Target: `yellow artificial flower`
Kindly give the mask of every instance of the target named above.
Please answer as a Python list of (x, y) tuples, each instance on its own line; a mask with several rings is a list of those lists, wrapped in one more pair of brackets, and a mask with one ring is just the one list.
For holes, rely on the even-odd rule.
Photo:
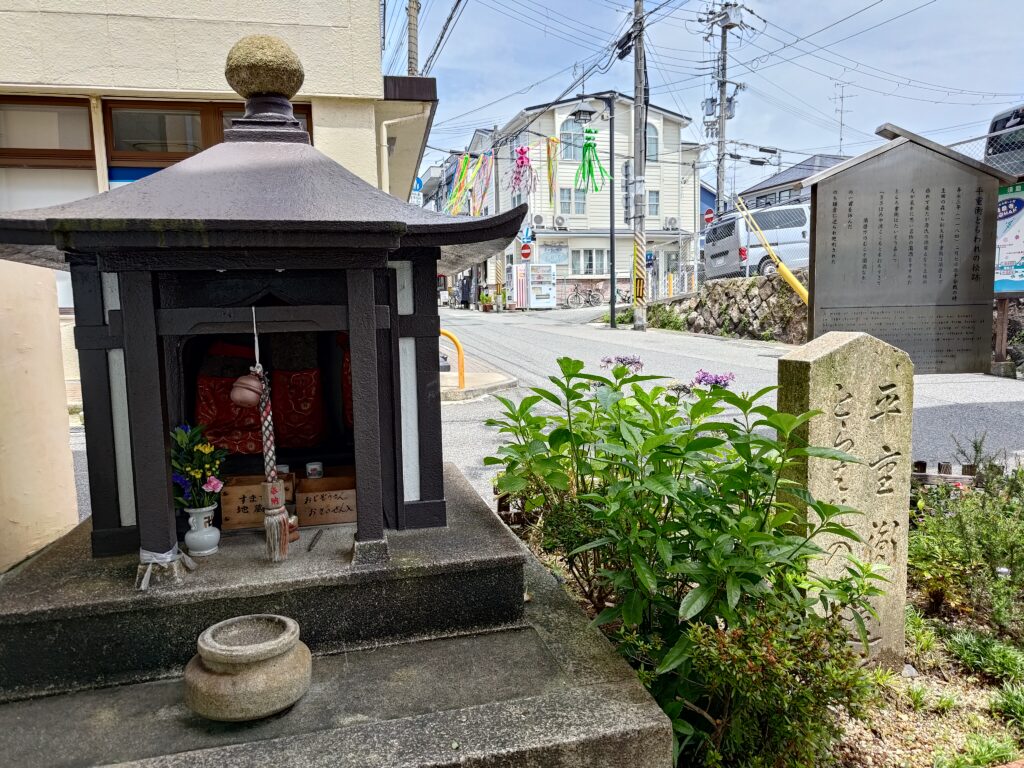
[(209, 454), (214, 451), (214, 447), (211, 443), (208, 442), (197, 445), (197, 450), (205, 454)]

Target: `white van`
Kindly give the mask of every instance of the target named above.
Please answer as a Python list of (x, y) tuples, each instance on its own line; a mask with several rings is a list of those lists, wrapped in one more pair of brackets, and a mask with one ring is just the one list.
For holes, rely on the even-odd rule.
[[(766, 275), (776, 272), (776, 266), (755, 232), (750, 231), (745, 219), (739, 212), (729, 212), (706, 228), (703, 260), (707, 279), (758, 274)], [(792, 204), (752, 210), (751, 214), (776, 254), (790, 269), (807, 268), (809, 262), (810, 204)]]

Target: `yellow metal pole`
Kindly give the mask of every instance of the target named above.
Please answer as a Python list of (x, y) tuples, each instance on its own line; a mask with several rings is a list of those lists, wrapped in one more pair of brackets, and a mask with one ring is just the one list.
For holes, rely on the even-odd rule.
[(809, 299), (808, 291), (776, 254), (766, 239), (761, 229), (753, 218), (741, 197), (737, 196), (736, 201), (737, 207), (743, 215), (750, 229), (756, 233), (762, 245), (775, 263), (779, 273), (807, 306)]
[(458, 389), (465, 389), (465, 359), (463, 347), (455, 335), (445, 329), (440, 329), (440, 334), (450, 340), (455, 347), (457, 354), (458, 378)]
[(672, 272), (669, 272), (668, 277), (668, 296), (674, 296), (673, 285), (673, 278), (674, 276)]

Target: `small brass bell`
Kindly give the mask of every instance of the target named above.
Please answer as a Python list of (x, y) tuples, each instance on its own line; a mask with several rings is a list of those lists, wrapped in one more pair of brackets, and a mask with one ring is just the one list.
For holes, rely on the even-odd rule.
[(234, 382), (230, 394), (230, 398), (233, 403), (241, 407), (257, 407), (260, 402), (261, 396), (263, 392), (263, 383), (260, 377), (251, 373), (240, 377)]

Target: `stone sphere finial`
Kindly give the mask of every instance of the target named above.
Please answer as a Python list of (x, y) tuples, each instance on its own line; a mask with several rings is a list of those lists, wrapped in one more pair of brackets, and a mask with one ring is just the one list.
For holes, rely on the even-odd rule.
[(304, 80), (304, 71), (301, 61), (289, 45), (278, 37), (258, 34), (242, 38), (229, 51), (225, 67), (225, 76), (232, 89), (245, 99), (256, 96), (283, 96), (289, 100), (298, 92)]

